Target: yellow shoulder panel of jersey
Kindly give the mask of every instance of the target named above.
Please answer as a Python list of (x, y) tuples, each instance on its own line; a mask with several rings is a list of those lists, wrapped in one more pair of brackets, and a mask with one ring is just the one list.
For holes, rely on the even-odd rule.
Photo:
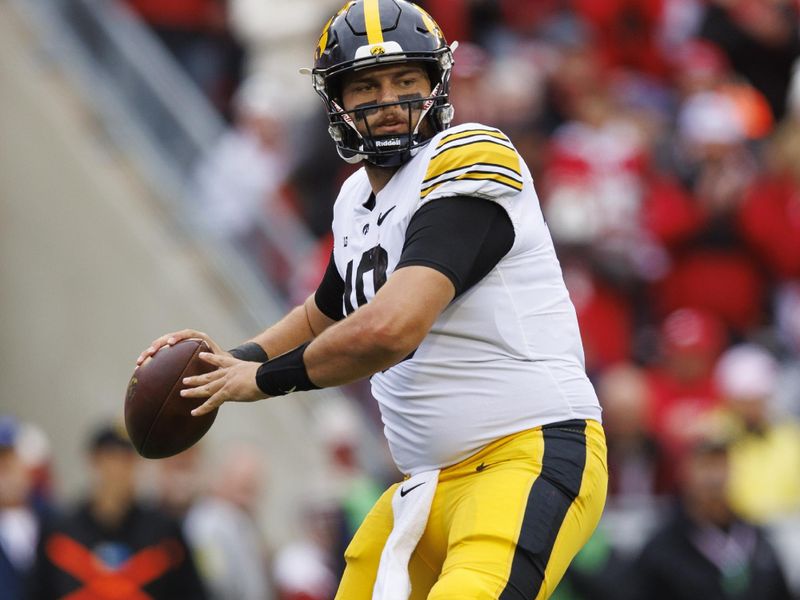
[(509, 140), (500, 130), (482, 127), (460, 131), (443, 136), (438, 142), (428, 165), (421, 189), (421, 198), (425, 198), (434, 191), (449, 183), (454, 193), (459, 193), (457, 181), (483, 181), (492, 182), (519, 192), (523, 186), (519, 156)]

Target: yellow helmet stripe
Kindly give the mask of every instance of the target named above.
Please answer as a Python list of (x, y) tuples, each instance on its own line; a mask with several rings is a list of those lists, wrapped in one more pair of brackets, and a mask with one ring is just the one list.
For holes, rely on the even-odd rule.
[(345, 3), (339, 11), (332, 17), (328, 21), (324, 27), (319, 39), (316, 56), (319, 57), (325, 51), (328, 40), (330, 28), (334, 20), (345, 11), (356, 2), (352, 0)]
[(365, 22), (368, 41), (369, 45), (383, 43), (384, 39), (382, 33), (379, 5), (379, 0), (365, 0), (364, 7)]
[(331, 17), (326, 24), (321, 35), (319, 39), (316, 55), (319, 58), (325, 50), (327, 44), (329, 32), (330, 27), (332, 22), (335, 17)]
[(436, 34), (437, 27), (431, 16), (422, 8), (414, 4), (413, 6), (419, 11), (422, 17), (424, 23), (426, 27), (430, 33)]

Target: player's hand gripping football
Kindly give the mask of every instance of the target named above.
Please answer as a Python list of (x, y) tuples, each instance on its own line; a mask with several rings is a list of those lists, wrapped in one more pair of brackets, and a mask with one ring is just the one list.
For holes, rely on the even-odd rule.
[(201, 339), (205, 341), (214, 354), (221, 355), (230, 356), (230, 354), (224, 350), (205, 333), (189, 329), (185, 329), (180, 331), (169, 333), (161, 336), (153, 341), (148, 348), (143, 351), (138, 357), (136, 362), (137, 366), (142, 364), (146, 359), (152, 356), (162, 347), (166, 345), (173, 345), (184, 339)]
[(192, 415), (199, 416), (212, 411), (227, 401), (244, 402), (256, 401), (268, 397), (256, 386), (256, 373), (261, 364), (257, 363), (239, 360), (228, 355), (215, 354), (204, 352), (198, 355), (203, 360), (217, 367), (214, 371), (201, 375), (184, 378), (183, 382), (186, 388), (181, 391), (181, 396), (188, 398), (209, 398), (206, 402), (192, 411)]

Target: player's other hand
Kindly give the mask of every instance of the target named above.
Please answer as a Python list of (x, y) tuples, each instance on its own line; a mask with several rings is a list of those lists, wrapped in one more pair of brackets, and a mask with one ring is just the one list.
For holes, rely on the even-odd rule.
[(199, 416), (212, 411), (228, 401), (241, 402), (249, 402), (259, 400), (267, 397), (258, 387), (256, 383), (256, 375), (261, 364), (239, 360), (230, 356), (202, 352), (199, 355), (201, 359), (217, 367), (215, 371), (209, 373), (184, 378), (183, 383), (186, 387), (180, 392), (182, 397), (207, 399), (205, 403), (192, 411), (192, 415)]
[(161, 336), (153, 341), (139, 356), (136, 362), (137, 366), (141, 365), (146, 359), (154, 355), (162, 347), (168, 345), (173, 345), (184, 339), (201, 339), (205, 341), (214, 354), (230, 356), (230, 354), (224, 350), (205, 333), (190, 329), (186, 329), (166, 334)]

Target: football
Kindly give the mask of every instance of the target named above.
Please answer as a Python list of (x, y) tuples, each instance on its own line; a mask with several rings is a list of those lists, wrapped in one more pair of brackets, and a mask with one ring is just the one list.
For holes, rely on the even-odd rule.
[(210, 372), (216, 368), (200, 359), (198, 353), (211, 351), (203, 340), (187, 339), (170, 346), (165, 346), (135, 369), (127, 388), (124, 411), (126, 428), (136, 450), (145, 458), (163, 458), (177, 454), (195, 444), (210, 428), (217, 414), (217, 409), (203, 416), (192, 416), (189, 412), (202, 404), (204, 400), (179, 396), (183, 387), (182, 378)]

